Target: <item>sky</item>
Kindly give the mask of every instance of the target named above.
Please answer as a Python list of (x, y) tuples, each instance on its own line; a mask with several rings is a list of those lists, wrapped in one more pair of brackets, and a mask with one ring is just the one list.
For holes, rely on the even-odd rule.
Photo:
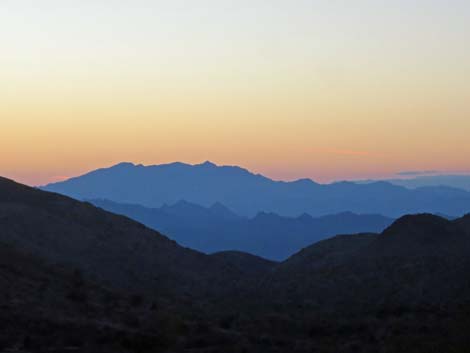
[(387, 177), (408, 170), (438, 170), (444, 172), (470, 172), (470, 0), (343, 0), (250, 0), (146, 1), (142, 0), (42, 1), (1, 0), (0, 8), (0, 174), (32, 185), (44, 184), (124, 161), (147, 164), (157, 164), (178, 161), (197, 164), (208, 159), (218, 164), (239, 165), (276, 179), (289, 180), (306, 177), (322, 182), (337, 180)]

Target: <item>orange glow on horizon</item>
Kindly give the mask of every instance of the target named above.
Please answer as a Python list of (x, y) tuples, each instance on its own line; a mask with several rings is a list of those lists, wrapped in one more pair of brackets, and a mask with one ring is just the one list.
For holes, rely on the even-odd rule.
[(428, 2), (423, 6), (400, 0), (385, 5), (371, 0), (353, 2), (271, 1), (204, 1), (195, 3), (132, 1), (77, 2), (73, 8), (57, 0), (46, 0), (24, 6), (19, 1), (0, 4), (0, 27), (10, 34), (1, 38), (0, 75), (0, 174), (35, 186), (124, 161), (147, 164), (156, 164), (181, 161), (193, 164), (208, 160), (221, 164), (238, 165), (276, 179), (310, 178), (322, 182), (337, 180), (387, 177), (404, 170), (424, 170), (455, 171), (469, 170), (470, 141), (470, 48), (468, 44), (470, 29), (470, 2)]

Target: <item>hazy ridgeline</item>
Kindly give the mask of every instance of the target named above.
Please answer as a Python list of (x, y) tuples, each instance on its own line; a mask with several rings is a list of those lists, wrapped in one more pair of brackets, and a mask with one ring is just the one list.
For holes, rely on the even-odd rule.
[(219, 203), (208, 208), (183, 201), (177, 203), (173, 205), (166, 205), (159, 208), (147, 208), (139, 205), (121, 204), (105, 200), (88, 200), (93, 204), (113, 213), (125, 215), (152, 228), (161, 232), (181, 245), (207, 253), (229, 250), (243, 251), (272, 260), (284, 260), (308, 245), (335, 235), (365, 232), (380, 232), (392, 223), (393, 219), (378, 215), (358, 215), (348, 212), (314, 218), (307, 214), (297, 217), (285, 217), (272, 213), (259, 212), (255, 217), (241, 217)]
[(57, 183), (44, 186), (44, 190), (56, 192), (79, 199), (102, 199), (122, 203), (134, 204), (155, 208), (174, 204), (182, 200), (207, 207), (220, 203), (241, 216), (253, 217), (260, 212), (272, 212), (282, 216), (298, 217), (305, 213), (315, 217), (345, 212), (352, 212), (358, 214), (378, 214), (394, 218), (410, 213), (430, 212), (454, 216), (461, 216), (467, 212), (470, 201), (470, 192), (446, 186), (432, 186), (410, 189), (385, 182), (360, 183), (342, 182), (327, 184), (319, 184), (309, 179), (287, 182), (274, 181), (261, 175), (255, 175), (245, 169), (234, 166), (218, 166), (207, 162), (199, 165), (191, 165), (180, 163), (150, 166), (135, 165), (131, 163), (122, 163), (109, 168), (100, 169), (81, 176)]

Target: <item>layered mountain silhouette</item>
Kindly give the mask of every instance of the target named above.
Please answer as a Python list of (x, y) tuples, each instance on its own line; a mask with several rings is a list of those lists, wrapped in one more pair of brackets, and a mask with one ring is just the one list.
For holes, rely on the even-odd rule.
[[(306, 248), (278, 266), (268, 282), (269, 292), (281, 295), (283, 300), (297, 298), (297, 303), (308, 299), (311, 306), (322, 306), (331, 305), (330, 310), (337, 310), (340, 306), (344, 311), (355, 310), (362, 311), (383, 309), (385, 305), (388, 310), (402, 310), (410, 307), (431, 310), (436, 307), (457, 305), (470, 299), (470, 282), (467, 274), (470, 269), (470, 215), (453, 221), (429, 214), (420, 214), (400, 218), (380, 234), (365, 234), (337, 236)], [(347, 288), (349, 295), (341, 296), (336, 293)]]
[(430, 175), (428, 176), (420, 176), (411, 178), (401, 179), (391, 179), (387, 181), (393, 184), (410, 188), (428, 187), (429, 186), (434, 187), (439, 186), (452, 187), (467, 190), (465, 191), (470, 191), (470, 175)]
[(125, 217), (106, 212), (88, 203), (82, 203), (64, 196), (35, 189), (0, 178), (0, 242), (17, 247), (36, 256), (46, 258), (52, 263), (67, 265), (94, 276), (101, 281), (121, 289), (146, 292), (151, 291), (185, 293), (189, 295), (196, 295), (219, 286), (223, 290), (229, 290), (226, 281), (233, 283), (244, 276), (238, 269), (224, 263), (219, 258), (207, 256), (199, 252), (184, 248), (161, 234)]
[(236, 250), (246, 252), (266, 258), (276, 260), (283, 260), (301, 249), (318, 241), (337, 234), (368, 232), (380, 232), (392, 223), (393, 219), (377, 215), (356, 215), (350, 212), (314, 218), (306, 214), (295, 218), (283, 217), (273, 213), (258, 213), (253, 219), (239, 216), (221, 204), (217, 203), (208, 208), (184, 201), (180, 201), (173, 205), (165, 205), (160, 208), (147, 208), (139, 205), (121, 204), (105, 200), (89, 200), (95, 205), (113, 213), (125, 215), (163, 233), (181, 245), (207, 253), (229, 250)]
[(240, 215), (253, 217), (261, 211), (277, 213), (282, 216), (298, 217), (306, 212), (314, 217), (344, 212), (352, 212), (358, 214), (379, 214), (395, 218), (408, 213), (431, 212), (459, 216), (467, 212), (470, 206), (470, 193), (463, 190), (446, 187), (431, 187), (417, 188), (412, 190), (385, 182), (363, 183), (341, 182), (330, 184), (319, 184), (307, 179), (290, 182), (274, 181), (261, 175), (256, 175), (240, 167), (228, 166), (218, 166), (209, 162), (197, 165), (179, 163), (151, 166), (135, 165), (131, 163), (122, 163), (109, 168), (96, 170), (85, 175), (62, 182), (44, 186), (44, 190), (56, 192), (81, 200), (90, 199), (104, 199), (121, 203), (138, 204), (147, 207), (156, 208), (182, 200), (208, 207), (219, 202)]
[(452, 221), (428, 214), (401, 217), (379, 234), (340, 235), (305, 248), (285, 261), (278, 263), (240, 252), (225, 252), (208, 255), (184, 248), (159, 233), (131, 220), (64, 196), (35, 189), (0, 178), (0, 331), (0, 350), (27, 352), (61, 351), (94, 352), (306, 352), (431, 352), (466, 352), (469, 346), (468, 327), (470, 323), (470, 215)]

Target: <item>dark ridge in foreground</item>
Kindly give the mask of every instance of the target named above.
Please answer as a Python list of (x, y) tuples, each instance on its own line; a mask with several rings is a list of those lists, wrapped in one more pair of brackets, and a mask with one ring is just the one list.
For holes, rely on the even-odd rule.
[(0, 177), (0, 352), (156, 352), (297, 352), (375, 352), (468, 352), (470, 316), (470, 215), (451, 221), (433, 215), (415, 215), (401, 218), (380, 234), (340, 235), (305, 248), (282, 263), (276, 263), (240, 252), (227, 252), (208, 255), (184, 248), (159, 233), (129, 219), (62, 196), (34, 189)]
[[(308, 297), (311, 305), (323, 305), (323, 309), (337, 310), (350, 311), (376, 310), (387, 301), (387, 305), (398, 307), (419, 306), (452, 306), (456, 307), (470, 299), (470, 281), (466, 274), (470, 269), (470, 216), (451, 221), (429, 214), (403, 216), (380, 234), (365, 234), (334, 237), (304, 249), (277, 267), (275, 273), (270, 276), (267, 287), (284, 300), (293, 300), (301, 303)], [(347, 289), (348, 295), (338, 294)]]
[(6, 244), (11, 244), (35, 255), (43, 257), (54, 263), (63, 264), (79, 269), (114, 287), (139, 292), (173, 293), (184, 294), (189, 296), (206, 294), (206, 290), (225, 291), (230, 290), (227, 282), (235, 283), (244, 275), (235, 268), (216, 258), (182, 247), (161, 234), (123, 216), (115, 215), (97, 208), (88, 203), (83, 203), (58, 194), (50, 193), (24, 186), (2, 178), (0, 182), (0, 241)]

